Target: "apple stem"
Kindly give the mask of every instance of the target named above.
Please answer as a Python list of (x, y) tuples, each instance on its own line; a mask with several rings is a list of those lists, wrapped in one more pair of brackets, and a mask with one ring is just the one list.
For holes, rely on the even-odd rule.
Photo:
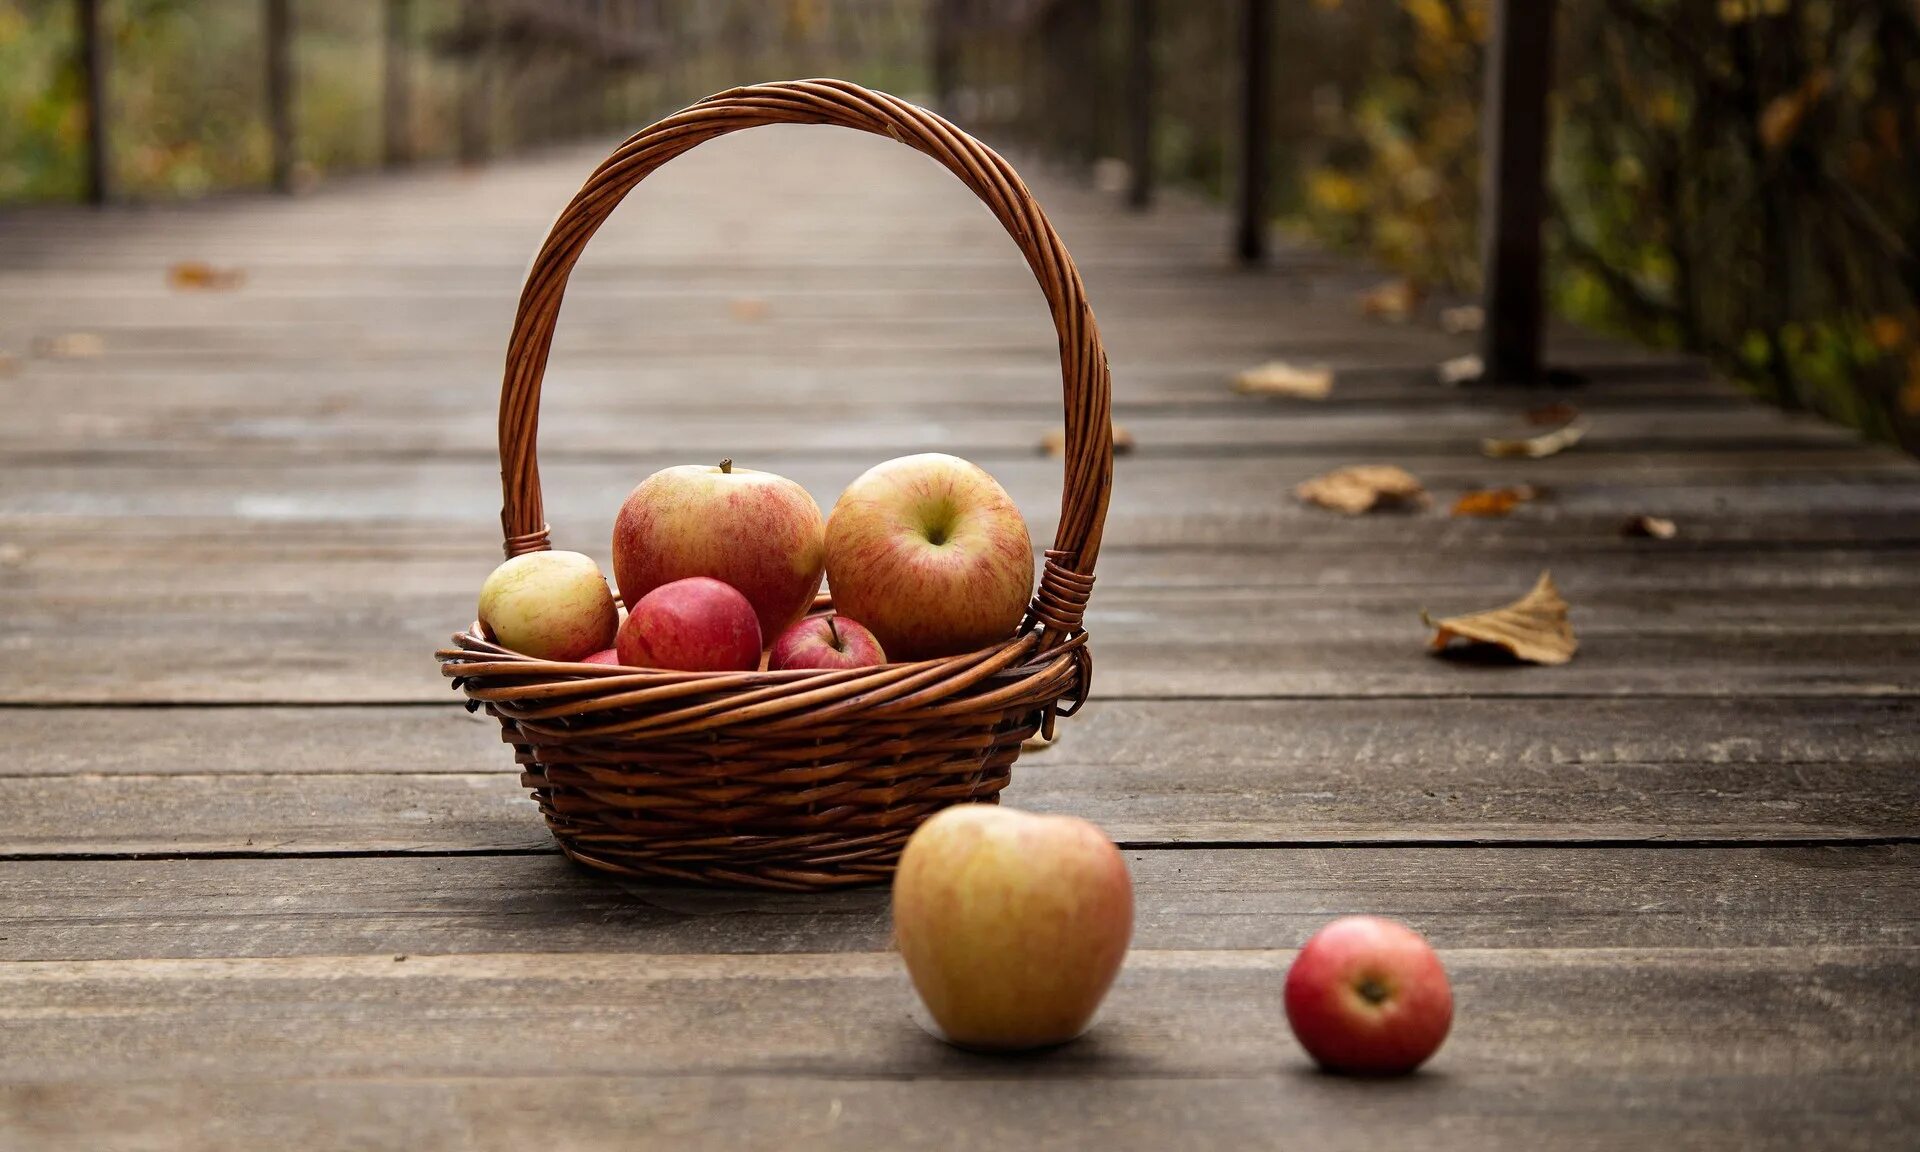
[(731, 474), (733, 462), (731, 458), (727, 458), (720, 461), (719, 466), (720, 471), (724, 474)]
[(827, 615), (826, 622), (831, 638), (831, 646), (838, 651), (844, 651), (844, 643), (838, 633), (834, 615)]

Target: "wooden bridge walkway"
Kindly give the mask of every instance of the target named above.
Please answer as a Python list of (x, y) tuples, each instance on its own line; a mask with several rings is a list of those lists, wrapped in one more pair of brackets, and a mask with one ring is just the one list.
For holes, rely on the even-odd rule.
[[(1913, 1140), (1920, 1099), (1920, 467), (1830, 427), (1748, 404), (1683, 361), (1560, 332), (1555, 357), (1588, 372), (1586, 440), (1547, 460), (1487, 460), (1478, 444), (1544, 398), (1438, 386), (1432, 365), (1471, 347), (1423, 314), (1401, 325), (1361, 317), (1353, 300), (1378, 274), (1304, 247), (1251, 274), (1227, 267), (1223, 215), (1178, 201), (1139, 217), (1063, 181), (1035, 184), (1083, 267), (1112, 352), (1117, 416), (1138, 443), (1121, 461), (1092, 612), (1097, 702), (1015, 771), (1010, 804), (1090, 816), (1125, 845), (1138, 890), (1136, 949), (1095, 1033), (1058, 1053), (1007, 1061), (950, 1051), (915, 1028), (879, 890), (809, 898), (622, 886), (558, 858), (491, 722), (463, 712), (432, 661), (498, 556), (495, 391), (518, 282), (548, 222), (597, 156), (573, 151), (493, 168), (340, 184), (304, 199), (0, 218), (0, 618), (0, 1144), (10, 1149), (505, 1148), (1884, 1148)], [(1052, 329), (1015, 249), (949, 176), (890, 142), (823, 130), (769, 129), (717, 142), (671, 165), (623, 207), (573, 278), (546, 392), (542, 453), (556, 544), (601, 554), (619, 498), (658, 465), (730, 456), (804, 481), (825, 503), (868, 464), (914, 449), (953, 450), (995, 471), (1050, 538), (1060, 467), (1035, 447), (1060, 418)], [(1315, 1075), (1285, 1029), (1279, 987), (1291, 950), (1328, 917), (1362, 909), (1407, 919), (1441, 946), (1459, 995), (1455, 1035), (1425, 1074), (1368, 1084)], [(1568, 595), (1582, 651), (1559, 669), (1432, 659), (1418, 613), (1484, 609), (1518, 596), (1547, 567)], [(1298, 480), (1355, 462), (1403, 465), (1438, 497), (1427, 511), (1348, 518), (1296, 503)], [(1229, 374), (1273, 357), (1335, 366), (1334, 392), (1320, 402), (1235, 394)], [(1546, 491), (1506, 520), (1449, 518), (1460, 492), (1520, 482)], [(244, 271), (235, 290), (170, 287), (179, 260)], [(1644, 513), (1677, 521), (1674, 540), (1627, 539), (1621, 522)]]

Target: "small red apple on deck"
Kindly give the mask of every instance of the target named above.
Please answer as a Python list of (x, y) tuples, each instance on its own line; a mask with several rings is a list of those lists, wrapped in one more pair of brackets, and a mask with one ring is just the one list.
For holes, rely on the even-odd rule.
[(1022, 619), (1033, 589), (1034, 559), (1025, 521), (1012, 499), (992, 476), (976, 465), (951, 455), (928, 453), (893, 459), (869, 469), (843, 492), (829, 517), (826, 533), (826, 572), (836, 608), (869, 627), (893, 660), (916, 660), (970, 652), (1011, 636)]
[(770, 670), (809, 669), (842, 669), (882, 665), (888, 662), (884, 651), (871, 632), (858, 622), (832, 614), (803, 619), (781, 634), (772, 645), (769, 666)]
[(1436, 953), (1421, 935), (1396, 922), (1374, 916), (1348, 916), (1329, 923), (1310, 939), (1287, 972), (1284, 995), (1287, 1018), (1298, 1041), (1319, 1064), (1331, 1071), (1377, 1075), (1401, 1074), (1414, 1070), (1438, 1050), (1449, 1031), (1452, 1015), (1452, 996), (1446, 973)]
[(937, 813), (915, 832), (904, 849), (894, 881), (892, 899), (895, 938), (915, 988), (932, 1017), (951, 1042), (968, 1048), (1021, 1049), (1064, 1043), (1085, 1030), (1123, 963), (1133, 927), (1133, 898), (1129, 873), (1117, 848), (1097, 826), (1075, 817), (1032, 814), (994, 805), (960, 804)]
[(763, 637), (776, 637), (809, 609), (819, 588), (823, 569), (823, 521), (818, 505), (803, 487), (778, 475), (733, 467), (731, 459), (714, 466), (678, 466), (656, 472), (631, 491), (617, 517), (612, 538), (614, 577), (623, 599), (630, 607), (656, 588), (688, 577), (710, 577), (733, 587), (753, 605)]
[(621, 665), (691, 671), (752, 671), (758, 668), (761, 651), (761, 635), (753, 607), (741, 593), (716, 579), (695, 577), (664, 584), (639, 599), (619, 628), (617, 650)]
[(591, 558), (576, 552), (543, 550), (515, 556), (498, 565), (483, 583), (476, 616), (488, 635), (509, 650), (540, 659), (571, 663), (611, 644), (618, 624), (617, 609), (606, 581)]

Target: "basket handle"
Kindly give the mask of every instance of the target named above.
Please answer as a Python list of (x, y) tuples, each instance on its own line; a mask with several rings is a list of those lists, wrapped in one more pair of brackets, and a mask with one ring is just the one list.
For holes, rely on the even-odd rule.
[(1045, 215), (1013, 168), (996, 153), (938, 115), (890, 96), (839, 79), (767, 83), (722, 92), (675, 113), (632, 136), (598, 167), (558, 218), (532, 266), (521, 295), (506, 361), (499, 417), (505, 551), (510, 556), (549, 548), (536, 450), (540, 389), (567, 280), (590, 238), (627, 193), (658, 167), (703, 142), (741, 129), (780, 123), (837, 125), (890, 137), (940, 162), (983, 201), (1019, 246), (1046, 297), (1059, 338), (1065, 421), (1064, 482), (1059, 527), (1029, 613), (1045, 629), (1045, 647), (1062, 642), (1078, 629), (1091, 585), (1109, 499), (1112, 465), (1110, 378), (1104, 349), (1076, 267)]

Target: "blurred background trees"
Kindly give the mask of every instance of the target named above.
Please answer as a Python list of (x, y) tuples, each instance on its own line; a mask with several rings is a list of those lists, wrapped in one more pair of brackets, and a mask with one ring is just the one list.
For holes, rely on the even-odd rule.
[[(1549, 229), (1552, 302), (1564, 316), (1652, 343), (1698, 350), (1763, 393), (1920, 448), (1920, 7), (1914, 0), (1560, 0)], [(1127, 21), (1135, 0), (284, 0), (291, 29), (292, 183), (394, 162), (469, 159), (632, 127), (699, 94), (753, 79), (833, 73), (911, 95), (946, 88), (954, 116), (998, 142), (1089, 168), (1126, 153)], [(1367, 254), (1433, 287), (1476, 289), (1481, 70), (1488, 18), (1486, 0), (1275, 0), (1269, 145), (1276, 217), (1307, 236)], [(275, 169), (264, 39), (271, 0), (99, 0), (109, 62), (110, 164), (117, 197), (153, 199), (267, 185)], [(0, 0), (0, 202), (77, 199), (85, 192), (85, 119), (76, 0)], [(1154, 164), (1159, 180), (1219, 194), (1231, 187), (1242, 4), (1225, 0), (1154, 0)], [(397, 114), (386, 96), (396, 67), (407, 96)]]

